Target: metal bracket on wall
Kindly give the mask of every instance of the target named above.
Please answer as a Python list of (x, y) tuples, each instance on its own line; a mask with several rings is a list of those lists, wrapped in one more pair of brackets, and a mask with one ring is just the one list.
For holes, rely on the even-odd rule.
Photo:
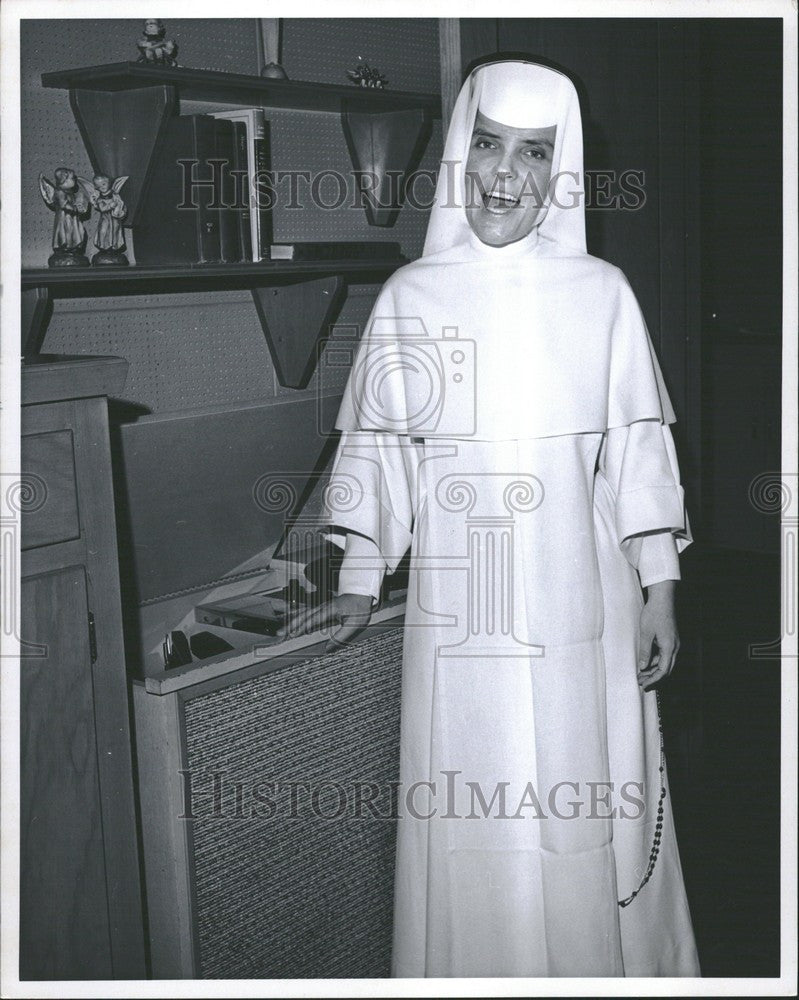
[(252, 288), (251, 292), (280, 385), (288, 388), (301, 389), (306, 387), (316, 367), (318, 343), (339, 311), (344, 296), (345, 280), (340, 274), (314, 280)]
[(154, 155), (168, 119), (177, 111), (177, 90), (174, 86), (161, 85), (126, 90), (107, 91), (73, 88), (69, 92), (70, 104), (94, 171), (114, 177), (129, 176), (123, 195), (128, 208), (127, 227), (137, 224), (139, 207), (144, 201)]
[(432, 118), (425, 109), (419, 109), (374, 113), (357, 112), (344, 109), (341, 117), (342, 125), (350, 154), (358, 179), (361, 194), (369, 225), (389, 228), (394, 224), (402, 204), (407, 176), (417, 165), (431, 134)]

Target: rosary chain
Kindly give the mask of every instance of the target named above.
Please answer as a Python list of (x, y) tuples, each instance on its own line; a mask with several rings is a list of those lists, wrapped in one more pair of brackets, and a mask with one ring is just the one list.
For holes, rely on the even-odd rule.
[(650, 879), (653, 873), (659, 852), (661, 843), (664, 811), (664, 802), (666, 794), (665, 783), (665, 759), (663, 727), (660, 698), (660, 691), (655, 691), (659, 731), (660, 751), (660, 763), (659, 768), (661, 784), (656, 823), (652, 846), (649, 857), (647, 868), (639, 885), (627, 898), (618, 901), (619, 907), (627, 907), (633, 901)]

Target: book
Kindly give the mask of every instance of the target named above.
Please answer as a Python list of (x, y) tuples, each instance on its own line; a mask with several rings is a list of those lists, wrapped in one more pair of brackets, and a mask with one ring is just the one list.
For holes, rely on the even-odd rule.
[(195, 610), (195, 619), (198, 623), (274, 636), (278, 628), (286, 624), (289, 608), (282, 589), (260, 593), (249, 594), (196, 605)]
[(214, 112), (211, 117), (245, 124), (247, 135), (247, 166), (248, 174), (245, 184), (245, 199), (249, 208), (252, 254), (252, 261), (269, 260), (269, 249), (272, 239), (272, 214), (269, 193), (271, 182), (268, 125), (263, 108), (253, 107)]
[(402, 260), (400, 243), (392, 241), (379, 241), (357, 242), (353, 241), (313, 242), (305, 241), (285, 244), (272, 244), (269, 250), (270, 260), (311, 261), (383, 259)]
[(259, 228), (259, 260), (269, 260), (269, 250), (273, 237), (273, 224), (272, 203), (269, 199), (272, 193), (271, 184), (271, 159), (268, 126), (262, 109), (255, 109), (261, 114), (255, 116), (255, 131), (254, 144), (255, 168), (253, 179), (252, 197)]
[(221, 119), (214, 119), (216, 138), (216, 159), (221, 175), (222, 199), (223, 203), (220, 209), (220, 260), (228, 263), (239, 262), (242, 258), (242, 249), (235, 207), (236, 193), (236, 178), (233, 172), (236, 167), (236, 154), (233, 122)]
[(234, 198), (233, 207), (235, 211), (241, 247), (241, 258), (244, 262), (253, 260), (249, 193), (247, 189), (247, 179), (249, 175), (248, 156), (248, 144), (246, 123), (239, 121), (232, 121), (234, 132), (234, 158), (235, 162), (234, 173)]
[(141, 210), (139, 222), (132, 229), (137, 264), (170, 264), (219, 262), (222, 258), (220, 233), (223, 207), (221, 183), (213, 183), (219, 172), (213, 165), (217, 152), (216, 122), (205, 114), (172, 117), (166, 126), (161, 145), (154, 158), (150, 183)]

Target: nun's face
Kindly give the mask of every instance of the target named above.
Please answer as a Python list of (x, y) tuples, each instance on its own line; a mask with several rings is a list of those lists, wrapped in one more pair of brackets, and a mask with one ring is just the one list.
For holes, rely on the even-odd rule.
[(495, 122), (478, 112), (466, 166), (466, 213), (470, 227), (483, 243), (498, 247), (520, 240), (530, 233), (541, 215), (551, 174), (556, 130), (555, 126), (539, 129), (521, 129)]

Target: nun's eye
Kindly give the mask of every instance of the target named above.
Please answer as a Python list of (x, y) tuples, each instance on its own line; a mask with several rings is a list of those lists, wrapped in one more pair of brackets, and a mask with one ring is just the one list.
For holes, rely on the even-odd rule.
[(475, 148), (480, 149), (492, 149), (496, 148), (493, 142), (485, 138), (477, 138), (474, 144)]
[(532, 159), (541, 160), (546, 160), (546, 153), (541, 149), (537, 147), (533, 147), (529, 148), (525, 151), (525, 155)]

